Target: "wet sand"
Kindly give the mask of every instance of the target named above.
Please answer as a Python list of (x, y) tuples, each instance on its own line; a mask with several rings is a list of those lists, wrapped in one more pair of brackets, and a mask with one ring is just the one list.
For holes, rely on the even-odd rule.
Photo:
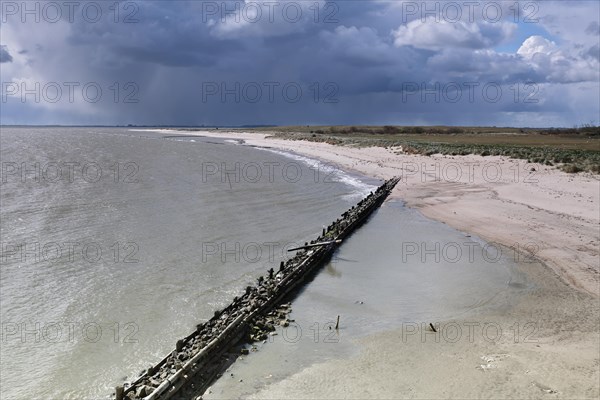
[[(470, 264), (464, 260), (457, 265), (429, 258), (423, 262), (408, 257), (404, 263), (387, 261), (395, 251), (382, 237), (372, 239), (371, 244), (378, 243), (370, 254), (362, 248), (377, 231), (384, 237), (396, 233), (389, 241), (404, 240), (411, 236), (418, 241), (439, 222), (419, 220), (408, 210), (400, 215), (392, 215), (389, 202), (342, 247), (334, 260), (292, 302), (293, 311), (290, 316), (298, 327), (282, 328), (264, 344), (257, 344), (257, 351), (234, 363), (205, 395), (203, 399), (297, 399), (504, 398), (599, 398), (599, 360), (598, 301), (591, 295), (570, 288), (536, 259), (522, 259), (516, 265), (511, 256), (499, 263), (479, 259)], [(460, 232), (441, 226), (433, 236), (445, 237), (448, 243), (461, 242)], [(401, 223), (413, 227), (405, 236), (385, 229), (387, 225)], [(339, 331), (332, 328), (337, 312), (342, 315)], [(476, 277), (478, 267), (483, 267), (490, 278)], [(460, 275), (462, 282), (452, 282), (449, 275)], [(513, 253), (509, 248), (503, 248), (505, 256)], [(405, 271), (414, 272), (414, 283)], [(433, 323), (438, 332), (433, 332), (428, 323)], [(389, 284), (381, 282), (384, 275)]]
[[(273, 373), (244, 377), (244, 366), (250, 372), (256, 365), (267, 366), (270, 342), (257, 353), (233, 365), (229, 373), (217, 382), (205, 398), (378, 398), (596, 398), (600, 397), (599, 268), (598, 262), (600, 189), (597, 176), (583, 174), (569, 175), (552, 168), (499, 157), (460, 156), (456, 157), (406, 155), (398, 149), (338, 147), (320, 143), (284, 141), (257, 134), (202, 132), (213, 136), (243, 139), (250, 145), (271, 147), (333, 162), (341, 167), (378, 178), (404, 174), (406, 180), (396, 188), (395, 195), (428, 217), (443, 222), (454, 228), (509, 247), (519, 256), (517, 266), (526, 279), (515, 286), (520, 289), (509, 306), (487, 307), (465, 315), (443, 316), (435, 320), (438, 334), (428, 328), (429, 320), (414, 318), (382, 331), (348, 338), (345, 350), (330, 358), (299, 363), (283, 356), (271, 365)], [(279, 365), (286, 362), (297, 363), (293, 370), (278, 376)], [(231, 390), (235, 385), (245, 385), (244, 390)], [(453, 169), (463, 173), (458, 179)], [(522, 262), (526, 259), (541, 262)]]
[(330, 144), (269, 138), (267, 134), (254, 133), (206, 131), (198, 134), (244, 140), (247, 144), (293, 152), (333, 163), (343, 169), (355, 171), (364, 175), (381, 179), (388, 179), (394, 176), (404, 176), (402, 181), (395, 189), (391, 197), (399, 198), (428, 217), (445, 223), (459, 230), (475, 234), (490, 242), (498, 243), (532, 255), (542, 261), (570, 285), (593, 295), (600, 296), (600, 177), (586, 173), (569, 174), (552, 167), (496, 156), (452, 156), (434, 155), (429, 157), (402, 153), (402, 148), (359, 148), (335, 146)]
[(508, 399), (522, 398), (549, 399), (580, 398), (596, 399), (600, 396), (599, 379), (597, 304), (589, 295), (575, 292), (558, 281), (549, 279), (545, 287), (526, 296), (509, 314), (502, 312), (472, 318), (441, 321), (438, 334), (413, 325), (367, 337), (355, 342), (360, 351), (358, 355), (313, 365), (286, 379), (269, 386), (249, 397), (255, 399), (302, 399), (429, 398), (485, 398)]

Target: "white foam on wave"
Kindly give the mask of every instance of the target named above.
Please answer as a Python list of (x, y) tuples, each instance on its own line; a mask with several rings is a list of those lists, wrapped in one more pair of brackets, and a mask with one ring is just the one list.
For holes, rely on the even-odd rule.
[(378, 187), (368, 184), (353, 176), (344, 171), (341, 167), (337, 166), (335, 163), (327, 162), (297, 154), (265, 147), (257, 147), (257, 148), (275, 153), (304, 163), (317, 173), (320, 181), (335, 181), (343, 183), (354, 188), (351, 193), (342, 197), (346, 200), (352, 201), (358, 199), (362, 199)]
[(150, 128), (143, 129), (139, 128), (137, 129), (128, 129), (128, 131), (137, 132), (157, 132), (162, 133), (181, 132), (179, 131), (174, 129), (156, 128), (148, 129)]

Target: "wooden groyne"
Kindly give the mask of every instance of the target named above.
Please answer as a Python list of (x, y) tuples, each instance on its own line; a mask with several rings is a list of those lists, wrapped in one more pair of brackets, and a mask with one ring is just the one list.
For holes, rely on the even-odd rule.
[(166, 400), (179, 391), (194, 378), (207, 381), (215, 377), (214, 365), (220, 356), (244, 338), (250, 342), (264, 340), (284, 316), (288, 305), (281, 305), (283, 299), (325, 262), (330, 258), (343, 239), (349, 235), (368, 218), (371, 213), (380, 206), (398, 182), (400, 178), (394, 178), (387, 181), (354, 206), (341, 215), (341, 218), (324, 228), (321, 236), (302, 247), (294, 256), (286, 262), (281, 261), (278, 272), (271, 268), (265, 277), (259, 277), (255, 286), (247, 286), (244, 295), (234, 298), (231, 304), (222, 310), (216, 311), (210, 320), (197, 326), (196, 331), (176, 343), (175, 350), (155, 365), (147, 369), (132, 384), (117, 387), (115, 393), (116, 400), (138, 399), (151, 400)]

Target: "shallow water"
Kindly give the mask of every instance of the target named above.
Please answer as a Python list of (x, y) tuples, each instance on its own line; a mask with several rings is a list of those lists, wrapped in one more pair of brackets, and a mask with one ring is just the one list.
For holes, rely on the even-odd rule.
[[(314, 364), (351, 356), (357, 352), (357, 339), (379, 332), (390, 331), (410, 325), (420, 327), (425, 324), (484, 313), (488, 310), (511, 307), (518, 295), (530, 289), (532, 284), (519, 272), (514, 255), (510, 250), (491, 245), (437, 222), (426, 219), (419, 213), (403, 206), (401, 202), (388, 201), (372, 216), (370, 220), (341, 245), (331, 262), (292, 300), (291, 327), (277, 329), (278, 334), (257, 345), (258, 351), (239, 359), (222, 378), (213, 385), (204, 398), (230, 399), (247, 397)], [(339, 330), (334, 330), (338, 314), (340, 318)]]
[(309, 240), (320, 232), (322, 224), (334, 219), (373, 187), (355, 180), (350, 186), (347, 175), (337, 171), (311, 169), (308, 164), (277, 154), (208, 138), (104, 128), (2, 128), (2, 156), (1, 217), (2, 265), (0, 279), (2, 335), (1, 398), (95, 398), (108, 396), (114, 387), (172, 351), (174, 343), (226, 304), (265, 271), (288, 255), (284, 247)]
[[(51, 398), (96, 398), (108, 396), (114, 387), (171, 352), (175, 342), (228, 303), (259, 275), (289, 256), (285, 249), (313, 238), (328, 224), (373, 188), (374, 182), (346, 174), (330, 166), (300, 157), (182, 133), (139, 131), (116, 128), (3, 128), (1, 138), (2, 166), (0, 239), (2, 243), (0, 286), (2, 330), (1, 398), (8, 399)], [(354, 235), (345, 242), (333, 259), (297, 297), (292, 316), (302, 331), (301, 340), (267, 344), (272, 349), (247, 358), (248, 365), (259, 386), (263, 375), (288, 373), (304, 365), (351, 350), (347, 339), (408, 322), (443, 318), (494, 305), (519, 282), (506, 256), (496, 263), (485, 262), (480, 246), (472, 263), (448, 262), (454, 253), (443, 253), (441, 263), (431, 256), (421, 261), (422, 242), (473, 243), (472, 239), (441, 224), (430, 221), (397, 203), (388, 202)], [(333, 343), (327, 325), (341, 314), (340, 340)], [(266, 373), (273, 360), (289, 360), (289, 367)], [(58, 180), (56, 164), (60, 165), (62, 174)]]

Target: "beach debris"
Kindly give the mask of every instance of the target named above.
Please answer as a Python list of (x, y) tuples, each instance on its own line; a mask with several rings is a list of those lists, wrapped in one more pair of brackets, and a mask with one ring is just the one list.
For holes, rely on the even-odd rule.
[(559, 392), (549, 387), (538, 382), (535, 381), (531, 383), (533, 385), (540, 389), (542, 392), (550, 394), (556, 394)]
[(429, 325), (432, 330), (432, 331), (437, 333), (437, 331), (433, 324), (431, 323), (429, 323)]
[(315, 243), (308, 244), (306, 241), (304, 246), (296, 247), (297, 248), (288, 249), (288, 252), (300, 250), (302, 250), (315, 247), (325, 246), (331, 244), (339, 244), (343, 241), (341, 240), (335, 240), (331, 241)]
[[(186, 385), (190, 385), (189, 378), (199, 374), (199, 379), (194, 382), (202, 387), (208, 386), (218, 375), (219, 356), (229, 352), (240, 359), (259, 349), (255, 346), (239, 348), (235, 347), (243, 340), (250, 344), (260, 341), (264, 342), (276, 334), (276, 326), (288, 327), (292, 321), (288, 317), (292, 311), (291, 303), (281, 303), (287, 295), (298, 288), (299, 284), (331, 255), (341, 241), (353, 232), (376, 208), (380, 206), (398, 182), (400, 178), (394, 178), (386, 182), (338, 219), (327, 227), (323, 235), (308, 243), (285, 262), (281, 261), (279, 271), (270, 268), (265, 276), (258, 277), (255, 284), (247, 287), (244, 294), (234, 298), (230, 305), (221, 310), (215, 311), (213, 317), (206, 321), (197, 325), (195, 330), (185, 338), (176, 342), (174, 350), (155, 365), (150, 367), (129, 386), (115, 390), (115, 397), (119, 400), (136, 399), (157, 400), (169, 397)], [(339, 317), (335, 328), (339, 327)]]
[(136, 393), (137, 396), (142, 398), (147, 396), (152, 390), (152, 389), (145, 385), (139, 387), (137, 392)]
[(507, 354), (496, 354), (492, 355), (482, 356), (479, 358), (487, 364), (482, 364), (477, 367), (477, 368), (483, 370), (481, 371), (486, 371), (488, 370), (497, 368), (499, 366), (496, 363), (503, 360), (505, 358), (510, 356)]
[(115, 399), (118, 400), (123, 400), (124, 398), (124, 387), (120, 385), (115, 387)]

